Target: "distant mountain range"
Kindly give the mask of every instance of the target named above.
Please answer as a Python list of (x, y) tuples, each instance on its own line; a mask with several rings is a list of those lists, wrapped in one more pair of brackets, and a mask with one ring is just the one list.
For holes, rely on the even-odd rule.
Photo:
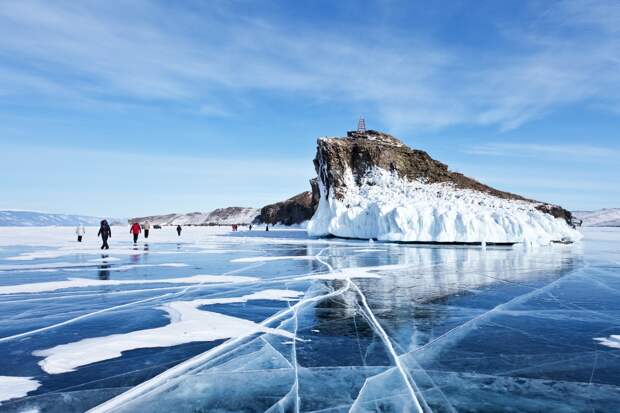
[(220, 225), (243, 224), (250, 224), (258, 217), (260, 210), (255, 208), (243, 207), (229, 207), (216, 209), (210, 212), (195, 212), (183, 214), (177, 214), (175, 213), (163, 215), (157, 215), (131, 218), (130, 222), (143, 222), (147, 220), (154, 225)]
[(253, 222), (260, 213), (260, 209), (243, 207), (229, 207), (214, 210), (210, 212), (196, 212), (184, 214), (176, 214), (157, 215), (128, 219), (122, 218), (105, 218), (81, 215), (51, 213), (32, 211), (10, 210), (0, 210), (0, 227), (14, 226), (23, 227), (50, 226), (75, 226), (81, 224), (88, 226), (99, 226), (101, 219), (107, 219), (110, 224), (118, 224), (125, 225), (129, 222), (137, 221), (142, 222), (148, 219), (152, 224), (167, 225), (217, 225), (248, 224)]
[(620, 208), (614, 208), (610, 209), (604, 209), (593, 211), (573, 211), (573, 215), (577, 218), (583, 220), (582, 226), (593, 227), (616, 227), (620, 226)]
[[(260, 209), (244, 207), (229, 207), (214, 210), (210, 212), (195, 212), (183, 214), (171, 214), (132, 218), (128, 221), (144, 221), (148, 219), (152, 224), (167, 225), (218, 225), (247, 224), (260, 220)], [(97, 226), (103, 218), (83, 215), (49, 213), (32, 211), (8, 210), (0, 210), (0, 227), (15, 226), (29, 227), (36, 226), (74, 226), (80, 224), (88, 226)], [(589, 227), (620, 226), (620, 207), (593, 211), (573, 211), (574, 216), (583, 221), (582, 226)], [(128, 220), (124, 219), (104, 218), (113, 224), (125, 224)]]
[[(9, 210), (0, 210), (0, 227), (7, 226), (19, 226), (23, 227), (44, 226), (74, 226), (80, 224), (87, 226), (98, 226), (100, 222), (103, 218), (90, 216), (50, 213), (31, 211)], [(105, 218), (112, 224), (123, 222), (125, 220)]]

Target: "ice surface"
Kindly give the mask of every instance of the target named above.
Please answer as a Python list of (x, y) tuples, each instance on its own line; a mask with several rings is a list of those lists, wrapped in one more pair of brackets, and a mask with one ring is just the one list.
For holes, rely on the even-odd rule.
[[(305, 231), (259, 231), (231, 233), (218, 228), (188, 227), (179, 241), (173, 228), (153, 231), (147, 246), (141, 242), (133, 255), (130, 237), (115, 240), (118, 260), (91, 261), (102, 257), (95, 241), (77, 248), (61, 228), (36, 229), (45, 242), (15, 245), (12, 229), (0, 229), (0, 265), (16, 265), (12, 257), (28, 257), (28, 265), (91, 264), (87, 267), (57, 267), (54, 272), (23, 269), (0, 273), (0, 289), (32, 290), (0, 295), (0, 376), (26, 378), (40, 384), (1, 402), (0, 412), (21, 412), (29, 409), (44, 412), (91, 411), (96, 412), (357, 412), (566, 411), (570, 412), (615, 411), (620, 399), (620, 352), (615, 345), (620, 335), (620, 229), (587, 229), (583, 243), (537, 247), (454, 247), (308, 238)], [(36, 290), (42, 286), (67, 285), (77, 278), (83, 283), (69, 288)], [(216, 283), (197, 279), (204, 273), (228, 282)], [(231, 282), (245, 276), (248, 282)]]
[(361, 184), (357, 185), (350, 169), (344, 178), (347, 189), (342, 200), (337, 200), (332, 190), (327, 196), (327, 191), (319, 180), (321, 196), (317, 210), (307, 226), (308, 233), (313, 236), (333, 235), (348, 238), (375, 239), (387, 241), (448, 242), (476, 242), (548, 244), (552, 241), (566, 240), (577, 241), (582, 236), (563, 221), (535, 209), (535, 204), (523, 201), (511, 201), (474, 191), (456, 188), (448, 184), (429, 184), (415, 181), (411, 182), (380, 168), (373, 168), (362, 180)]

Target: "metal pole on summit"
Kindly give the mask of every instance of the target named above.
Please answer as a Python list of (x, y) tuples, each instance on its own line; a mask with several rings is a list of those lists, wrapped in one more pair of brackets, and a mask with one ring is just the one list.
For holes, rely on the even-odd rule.
[(361, 116), (358, 122), (357, 128), (357, 132), (360, 133), (364, 133), (366, 132), (365, 119)]

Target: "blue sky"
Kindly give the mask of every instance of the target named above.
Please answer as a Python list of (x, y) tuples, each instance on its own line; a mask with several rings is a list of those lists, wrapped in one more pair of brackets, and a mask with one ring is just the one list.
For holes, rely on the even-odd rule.
[(127, 216), (156, 213), (203, 211), (225, 206), (259, 206), (284, 199), (308, 188), (317, 136), (343, 136), (363, 113), (368, 127), (393, 133), (409, 145), (423, 150), (457, 170), (498, 188), (575, 209), (620, 207), (620, 1), (444, 1), (434, 2), (384, 1), (314, 1), (306, 2), (194, 1), (4, 1), (0, 5), (0, 207), (112, 216)]

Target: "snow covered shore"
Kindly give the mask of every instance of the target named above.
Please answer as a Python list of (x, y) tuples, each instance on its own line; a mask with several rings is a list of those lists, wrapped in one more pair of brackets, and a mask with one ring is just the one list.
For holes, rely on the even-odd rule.
[(352, 171), (346, 171), (344, 179), (347, 189), (342, 200), (336, 199), (332, 190), (328, 195), (323, 183), (319, 180), (321, 196), (317, 210), (307, 226), (308, 234), (312, 236), (323, 236), (332, 235), (341, 237), (408, 242), (452, 242), (523, 243), (543, 245), (562, 240), (575, 242), (582, 238), (581, 234), (572, 228), (564, 221), (536, 209), (537, 204), (525, 201), (504, 199), (480, 192), (467, 189), (460, 189), (448, 183), (427, 183), (409, 180), (374, 166), (362, 179), (360, 185), (356, 184)]

